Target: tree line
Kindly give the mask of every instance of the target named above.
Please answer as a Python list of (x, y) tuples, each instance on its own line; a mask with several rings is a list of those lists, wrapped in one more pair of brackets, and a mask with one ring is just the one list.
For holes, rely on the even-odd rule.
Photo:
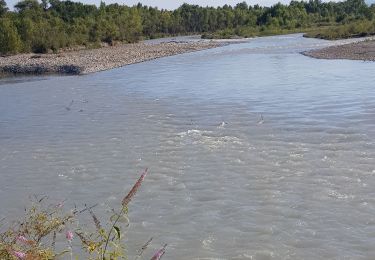
[(74, 46), (99, 47), (102, 43), (113, 44), (117, 42), (126, 42), (131, 43), (144, 39), (183, 34), (202, 34), (209, 35), (216, 32), (228, 32), (239, 35), (248, 36), (245, 32), (258, 32), (270, 30), (281, 32), (288, 30), (300, 29), (341, 24), (343, 25), (361, 21), (373, 21), (375, 10), (374, 6), (367, 6), (364, 0), (349, 0), (342, 2), (323, 2), (319, 0), (299, 1), (291, 1), (289, 5), (277, 4), (270, 7), (263, 7), (259, 5), (249, 6), (245, 1), (234, 6), (225, 5), (217, 8), (185, 4), (172, 11), (150, 7), (139, 4), (131, 7), (125, 5), (113, 4), (107, 5), (103, 2), (98, 6), (69, 1), (51, 0), (24, 0), (17, 3), (14, 7), (14, 11), (8, 10), (5, 0), (0, 0), (0, 54), (12, 54), (20, 52), (29, 52), (44, 53)]

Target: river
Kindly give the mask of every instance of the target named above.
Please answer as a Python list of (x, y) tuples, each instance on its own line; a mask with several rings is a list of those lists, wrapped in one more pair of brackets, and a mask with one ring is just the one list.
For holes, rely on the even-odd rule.
[(67, 206), (100, 203), (94, 210), (103, 217), (107, 208), (118, 205), (144, 168), (149, 167), (149, 174), (130, 207), (129, 254), (134, 255), (136, 249), (153, 236), (152, 250), (168, 242), (167, 259), (375, 259), (375, 63), (343, 60), (319, 60), (300, 55), (301, 51), (327, 45), (327, 41), (305, 38), (298, 34), (250, 39), (246, 42), (208, 50), (168, 57), (98, 73), (81, 76), (53, 76), (8, 78), (0, 80), (0, 218), (19, 214), (28, 202), (28, 195), (46, 194), (54, 201), (66, 200)]

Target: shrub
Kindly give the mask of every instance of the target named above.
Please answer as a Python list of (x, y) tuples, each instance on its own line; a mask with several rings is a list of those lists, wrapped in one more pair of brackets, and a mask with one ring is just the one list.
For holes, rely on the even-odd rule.
[[(15, 260), (19, 259), (36, 260), (53, 259), (70, 253), (70, 259), (73, 259), (72, 241), (76, 236), (81, 245), (81, 254), (88, 256), (88, 259), (97, 260), (102, 260), (109, 259), (113, 260), (122, 259), (127, 259), (125, 248), (123, 241), (123, 229), (128, 226), (128, 220), (127, 216), (129, 204), (142, 184), (147, 173), (147, 168), (130, 191), (122, 200), (120, 209), (117, 211), (113, 210), (113, 215), (109, 217), (107, 225), (103, 225), (93, 211), (94, 206), (90, 207), (85, 206), (82, 210), (74, 209), (68, 213), (64, 213), (62, 203), (55, 205), (45, 207), (44, 198), (37, 199), (26, 212), (24, 219), (15, 223), (5, 231), (0, 234), (0, 259), (5, 260)], [(93, 223), (94, 231), (87, 231), (80, 227), (72, 229), (73, 224), (78, 225), (78, 216), (84, 212), (88, 212), (91, 216)], [(58, 252), (55, 247), (56, 241), (62, 235), (67, 242), (67, 247), (63, 250)], [(155, 253), (151, 260), (159, 260), (165, 254), (166, 244), (162, 248)], [(151, 238), (141, 249), (137, 257), (139, 258), (151, 243)]]

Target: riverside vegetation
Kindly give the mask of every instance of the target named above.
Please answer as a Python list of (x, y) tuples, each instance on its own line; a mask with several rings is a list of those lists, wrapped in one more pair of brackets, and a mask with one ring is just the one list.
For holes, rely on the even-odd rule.
[[(70, 255), (70, 259), (78, 259), (79, 255), (84, 255), (86, 259), (99, 260), (112, 259), (110, 260), (123, 259), (127, 259), (126, 248), (124, 242), (124, 228), (128, 227), (129, 221), (127, 216), (128, 210), (128, 205), (140, 187), (147, 174), (147, 168), (139, 178), (128, 194), (122, 200), (120, 209), (117, 211), (113, 210), (112, 215), (109, 219), (105, 227), (92, 210), (94, 206), (89, 207), (87, 206), (81, 210), (75, 209), (68, 213), (62, 212), (63, 204), (53, 205), (44, 207), (44, 198), (37, 199), (26, 212), (24, 219), (15, 223), (9, 228), (4, 231), (0, 232), (0, 259), (7, 260), (15, 260), (19, 259), (34, 260), (59, 259), (63, 256)], [(78, 215), (87, 212), (91, 215), (93, 223), (94, 231), (88, 231), (78, 225)], [(151, 260), (160, 260), (164, 254), (167, 246), (166, 244), (154, 253)], [(140, 259), (152, 241), (152, 237), (139, 249), (135, 259)], [(60, 237), (67, 242), (66, 249), (58, 250), (56, 244)], [(72, 247), (73, 240), (81, 245), (81, 251), (76, 255)], [(73, 226), (79, 226), (74, 229)]]
[(67, 50), (79, 47), (91, 48), (100, 47), (103, 43), (113, 45), (119, 42), (133, 43), (143, 39), (182, 34), (203, 34), (202, 38), (222, 38), (247, 37), (304, 31), (313, 31), (307, 35), (330, 39), (375, 34), (374, 25), (375, 6), (367, 6), (364, 0), (349, 0), (342, 2), (323, 2), (319, 0), (301, 1), (291, 1), (289, 5), (277, 4), (270, 7), (263, 7), (258, 5), (250, 6), (243, 2), (233, 7), (228, 5), (216, 8), (184, 4), (174, 11), (162, 10), (140, 4), (130, 7), (125, 5), (113, 4), (107, 5), (103, 2), (98, 6), (69, 1), (49, 0), (24, 0), (16, 4), (13, 11), (9, 11), (4, 0), (0, 0), (0, 54), (6, 55), (27, 52), (43, 53), (50, 52), (57, 52), (61, 49)]

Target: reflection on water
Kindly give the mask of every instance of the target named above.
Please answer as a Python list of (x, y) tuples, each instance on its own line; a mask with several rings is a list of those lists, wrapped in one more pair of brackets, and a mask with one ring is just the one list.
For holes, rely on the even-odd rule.
[(373, 259), (375, 255), (375, 163), (375, 145), (374, 63), (355, 61), (316, 60), (298, 54), (304, 49), (327, 45), (325, 41), (305, 39), (297, 35), (253, 39), (249, 42), (161, 59), (104, 72), (78, 77), (45, 77), (40, 80), (0, 81), (0, 204), (2, 209), (0, 217), (20, 213), (30, 194), (48, 194), (52, 199), (86, 203), (100, 202), (99, 216), (111, 205), (116, 205), (144, 167), (151, 167), (148, 179), (131, 207), (130, 254), (151, 236), (155, 236), (155, 246), (165, 243), (170, 244), (165, 259)]

